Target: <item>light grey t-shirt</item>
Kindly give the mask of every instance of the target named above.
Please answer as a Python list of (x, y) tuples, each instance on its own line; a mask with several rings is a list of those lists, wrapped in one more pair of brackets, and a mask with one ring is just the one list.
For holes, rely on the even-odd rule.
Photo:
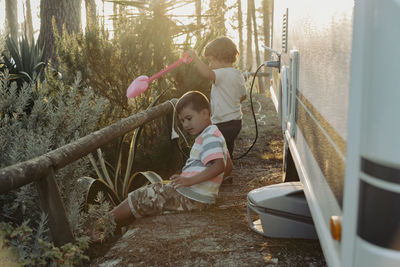
[(234, 120), (238, 120), (242, 119), (242, 114), (241, 109), (240, 98), (246, 94), (244, 77), (243, 79), (241, 72), (231, 67), (226, 68), (221, 68), (213, 70), (216, 77), (211, 89), (211, 112), (212, 114), (211, 119), (213, 124)]

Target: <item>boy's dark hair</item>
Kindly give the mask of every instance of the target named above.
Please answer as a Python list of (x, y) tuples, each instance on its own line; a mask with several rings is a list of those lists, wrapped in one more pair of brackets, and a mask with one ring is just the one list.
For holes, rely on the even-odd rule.
[(239, 53), (236, 46), (233, 42), (232, 40), (227, 37), (223, 36), (219, 36), (221, 37), (218, 37), (207, 45), (204, 53), (205, 57), (212, 56), (218, 60), (226, 62), (233, 63), (235, 62)]
[(181, 112), (183, 108), (187, 107), (190, 105), (192, 109), (198, 112), (199, 112), (204, 109), (207, 109), (210, 113), (210, 105), (208, 100), (206, 96), (202, 93), (198, 91), (190, 91), (181, 96), (181, 97), (178, 101), (175, 107), (176, 111), (179, 113)]

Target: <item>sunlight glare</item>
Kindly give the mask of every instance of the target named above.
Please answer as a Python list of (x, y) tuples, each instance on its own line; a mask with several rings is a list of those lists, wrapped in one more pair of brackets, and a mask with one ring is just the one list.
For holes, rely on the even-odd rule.
[[(174, 9), (169, 13), (173, 16), (173, 20), (179, 25), (187, 25), (196, 21), (195, 14), (195, 2), (190, 2)], [(113, 14), (113, 3), (96, 0), (96, 10), (100, 20), (104, 20), (105, 27), (110, 33), (111, 39), (113, 35), (113, 25), (111, 18)], [(237, 21), (232, 20), (237, 14), (237, 8), (230, 8), (225, 15), (227, 32), (227, 36), (233, 40), (238, 45), (239, 38), (237, 30)], [(40, 30), (40, 0), (31, 0), (31, 5), (34, 35), (37, 40)], [(24, 19), (25, 5), (25, 0), (18, 0), (18, 19), (20, 34), (22, 31)], [(5, 27), (5, 0), (0, 0), (0, 32), (4, 33)], [(82, 1), (81, 13), (82, 29), (85, 30), (86, 24), (86, 20), (85, 3)], [(247, 0), (241, 0), (242, 5), (243, 21), (244, 25), (245, 25), (247, 13)], [(208, 10), (209, 4), (209, 0), (203, 0), (202, 5), (203, 15)], [(237, 0), (226, 0), (226, 7), (237, 6)], [(260, 9), (262, 1), (255, 0), (256, 9)], [(186, 36), (183, 36), (175, 41), (178, 43), (182, 43)], [(257, 23), (262, 24), (262, 17), (257, 18)], [(244, 40), (246, 35), (246, 27), (244, 27), (243, 32)]]

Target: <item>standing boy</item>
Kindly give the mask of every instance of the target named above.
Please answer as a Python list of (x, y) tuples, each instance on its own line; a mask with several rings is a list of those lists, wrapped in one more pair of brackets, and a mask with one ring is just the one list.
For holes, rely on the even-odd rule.
[(211, 117), (212, 123), (216, 125), (222, 133), (226, 141), (231, 158), (233, 158), (234, 141), (240, 132), (242, 125), (242, 121), (241, 102), (246, 99), (245, 83), (242, 75), (239, 70), (232, 68), (235, 62), (239, 53), (233, 41), (227, 37), (223, 36), (215, 39), (206, 46), (204, 54), (208, 61), (209, 65), (201, 61), (193, 51), (189, 51), (189, 56), (193, 59), (192, 62), (202, 76), (212, 82), (211, 94), (210, 98), (212, 115)]
[(229, 175), (232, 169), (232, 163), (230, 159), (224, 138), (216, 126), (211, 124), (209, 103), (207, 97), (201, 93), (196, 91), (192, 91), (185, 94), (181, 97), (176, 105), (176, 111), (185, 131), (191, 135), (197, 137), (190, 153), (190, 156), (182, 170), (182, 174), (170, 176), (171, 183), (166, 184), (158, 183), (149, 185), (138, 189), (130, 193), (127, 198), (111, 211), (112, 214), (118, 227), (130, 224), (136, 218), (161, 214), (167, 211), (190, 211), (204, 208), (215, 203), (218, 192), (224, 176)]

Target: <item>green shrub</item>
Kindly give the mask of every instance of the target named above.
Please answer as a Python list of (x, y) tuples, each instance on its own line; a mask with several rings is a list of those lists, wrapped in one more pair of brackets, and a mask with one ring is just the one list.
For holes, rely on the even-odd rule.
[[(179, 97), (188, 90), (198, 90), (203, 91), (209, 89), (209, 83), (200, 77), (197, 71), (189, 65), (183, 65), (151, 83), (145, 93), (129, 100), (126, 96), (126, 90), (133, 80), (141, 75), (152, 76), (180, 58), (185, 50), (191, 48), (189, 36), (183, 46), (174, 43), (174, 37), (184, 33), (188, 36), (192, 34), (184, 27), (179, 27), (176, 22), (166, 14), (168, 5), (165, 1), (151, 2), (148, 9), (144, 9), (135, 16), (126, 17), (119, 17), (114, 23), (114, 35), (112, 39), (102, 26), (92, 28), (83, 34), (68, 35), (65, 30), (61, 33), (55, 32), (59, 60), (63, 77), (70, 80), (76, 72), (81, 72), (84, 84), (93, 89), (96, 95), (101, 96), (109, 100), (113, 108), (111, 116), (115, 120), (130, 115), (146, 108), (163, 92), (167, 91), (161, 100), (168, 99), (172, 97)], [(201, 50), (205, 44), (200, 44), (197, 48)]]
[[(43, 83), (23, 83), (18, 94), (18, 85), (10, 80), (8, 70), (6, 70), (3, 77), (0, 77), (0, 168), (33, 158), (43, 154), (88, 134), (97, 129), (107, 105), (105, 100), (94, 96), (90, 89), (81, 87), (79, 74), (72, 86), (69, 86), (47, 74)], [(83, 158), (57, 171), (56, 177), (67, 211), (70, 222), (75, 234), (78, 238), (78, 243), (66, 245), (61, 248), (55, 248), (52, 244), (48, 231), (43, 229), (47, 227), (44, 219), (38, 221), (41, 215), (40, 205), (37, 192), (32, 184), (19, 188), (8, 193), (0, 195), (0, 222), (2, 220), (1, 231), (6, 232), (5, 236), (8, 246), (16, 248), (22, 264), (30, 266), (46, 266), (50, 263), (58, 263), (65, 260), (66, 254), (69, 258), (67, 266), (73, 266), (76, 261), (81, 261), (86, 259), (82, 251), (87, 247), (87, 238), (79, 238), (85, 235), (78, 227), (94, 217), (82, 212), (82, 204), (84, 200), (84, 195), (76, 180), (90, 171), (88, 159)], [(97, 210), (103, 212), (106, 217), (109, 206), (102, 203), (103, 208)], [(30, 112), (24, 111), (27, 104), (32, 106)]]
[(39, 47), (38, 41), (35, 41), (30, 44), (26, 35), (20, 36), (20, 38), (16, 44), (11, 37), (7, 37), (5, 41), (6, 47), (7, 49), (4, 51), (3, 49), (2, 58), (4, 65), (0, 67), (0, 71), (3, 72), (6, 68), (11, 76), (9, 76), (12, 80), (16, 80), (19, 88), (21, 88), (24, 82), (30, 82), (36, 80), (38, 76), (43, 78), (43, 72), (45, 65), (45, 56), (44, 49)]
[(0, 221), (0, 238), (4, 238), (5, 242), (3, 244), (4, 247), (9, 249), (13, 254), (18, 256), (18, 263), (24, 266), (75, 266), (89, 260), (89, 258), (84, 254), (84, 250), (88, 248), (87, 238), (79, 238), (76, 244), (66, 244), (59, 248), (54, 246), (48, 239), (46, 233), (48, 230), (46, 227), (46, 217), (43, 213), (36, 228), (32, 229), (29, 225), (29, 221), (25, 221), (20, 225), (16, 227), (13, 227), (9, 224)]
[(93, 29), (85, 34), (69, 35), (64, 32), (62, 36), (56, 34), (57, 46), (57, 50), (61, 64), (61, 70), (65, 79), (69, 79), (73, 74), (81, 71), (84, 83), (94, 90), (96, 95), (104, 97), (111, 103), (113, 110), (110, 116), (114, 120), (131, 115), (139, 110), (147, 107), (168, 85), (164, 79), (152, 82), (145, 93), (130, 101), (126, 96), (126, 91), (131, 82), (137, 77), (141, 75), (146, 75), (150, 76), (161, 70), (166, 66), (165, 62), (172, 62), (178, 58), (171, 48), (171, 44), (167, 44), (166, 40), (162, 41), (157, 39), (161, 44), (160, 51), (156, 51), (154, 40), (147, 38), (143, 38), (143, 31), (147, 30), (151, 32), (150, 28), (143, 29), (144, 26), (129, 27), (122, 25), (119, 27), (125, 27), (126, 30), (124, 34), (117, 35), (111, 40), (108, 39), (108, 33), (98, 29)]

